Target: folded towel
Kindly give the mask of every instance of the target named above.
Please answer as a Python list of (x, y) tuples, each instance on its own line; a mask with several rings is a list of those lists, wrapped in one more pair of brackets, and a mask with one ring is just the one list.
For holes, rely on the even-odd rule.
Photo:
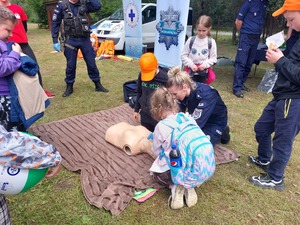
[(136, 190), (134, 194), (134, 197), (133, 197), (136, 201), (141, 203), (145, 201), (154, 195), (157, 191), (157, 189), (153, 188), (149, 188), (145, 190)]

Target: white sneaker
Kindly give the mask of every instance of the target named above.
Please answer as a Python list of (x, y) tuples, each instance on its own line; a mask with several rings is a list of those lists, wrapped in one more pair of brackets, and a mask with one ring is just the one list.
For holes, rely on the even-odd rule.
[(170, 208), (173, 209), (179, 209), (183, 207), (184, 205), (184, 194), (185, 188), (183, 186), (179, 185), (174, 185), (171, 190), (171, 196), (169, 198), (168, 203)]
[(197, 202), (198, 199), (197, 194), (194, 188), (190, 188), (192, 189), (185, 189), (184, 194), (185, 202), (188, 207), (190, 207), (194, 206)]

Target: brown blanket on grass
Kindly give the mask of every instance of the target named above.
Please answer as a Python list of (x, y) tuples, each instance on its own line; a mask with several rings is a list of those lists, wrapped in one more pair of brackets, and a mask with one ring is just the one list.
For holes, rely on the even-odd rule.
[[(54, 145), (62, 155), (63, 159), (62, 163), (68, 170), (75, 171), (80, 171), (80, 176), (83, 192), (88, 202), (94, 206), (108, 210), (114, 215), (118, 215), (122, 212), (133, 197), (135, 188), (140, 189), (146, 189), (150, 187), (161, 188), (151, 178), (148, 170), (152, 164), (153, 160), (149, 155), (145, 153), (134, 156), (129, 156), (121, 150), (106, 142), (104, 138), (106, 130), (111, 126), (121, 122), (127, 122), (133, 125), (138, 125), (132, 118), (133, 110), (126, 104), (118, 107), (89, 114), (76, 116), (69, 118), (53, 122), (32, 127), (30, 131), (45, 141)], [(231, 162), (236, 160), (240, 156), (232, 150), (218, 144), (215, 148), (216, 163), (219, 164)]]

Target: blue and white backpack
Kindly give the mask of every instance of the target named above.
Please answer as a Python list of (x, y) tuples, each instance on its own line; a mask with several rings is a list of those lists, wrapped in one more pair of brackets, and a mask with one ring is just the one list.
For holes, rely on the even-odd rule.
[[(175, 144), (180, 151), (181, 155), (182, 163), (182, 167), (180, 168), (173, 167), (169, 165), (173, 182), (175, 184), (181, 185), (188, 189), (193, 187), (199, 186), (210, 178), (214, 174), (216, 163), (215, 165), (214, 151), (213, 147), (207, 136), (206, 136), (193, 118), (183, 113), (178, 113), (176, 117), (176, 121), (173, 120), (175, 119), (167, 118), (161, 121), (165, 125), (173, 129), (171, 136), (171, 145)], [(170, 163), (169, 156), (164, 155), (167, 157), (166, 161)]]

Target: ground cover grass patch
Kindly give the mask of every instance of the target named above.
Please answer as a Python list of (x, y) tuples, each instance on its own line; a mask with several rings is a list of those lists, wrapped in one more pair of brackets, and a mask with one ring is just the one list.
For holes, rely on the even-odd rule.
[[(252, 90), (242, 99), (235, 98), (231, 91), (233, 72), (233, 66), (219, 67), (214, 67), (217, 77), (216, 81), (212, 85), (218, 89), (228, 108), (229, 114), (229, 123), (231, 130), (231, 140), (228, 146), (241, 154), (241, 158), (233, 163), (217, 166), (216, 172), (212, 179), (197, 189), (198, 203), (195, 207), (182, 209), (177, 211), (168, 209), (167, 202), (170, 192), (166, 189), (161, 190), (142, 205), (132, 200), (126, 209), (118, 216), (113, 216), (103, 209), (99, 209), (88, 204), (83, 195), (81, 188), (79, 174), (62, 168), (59, 174), (53, 179), (45, 179), (32, 189), (22, 194), (8, 197), (12, 220), (14, 225), (61, 224), (81, 225), (86, 224), (181, 224), (300, 224), (300, 219), (298, 213), (299, 206), (300, 168), (299, 162), (300, 158), (299, 148), (300, 140), (298, 135), (295, 143), (292, 158), (286, 170), (286, 190), (282, 192), (267, 190), (262, 190), (250, 184), (247, 179), (253, 175), (258, 175), (261, 171), (248, 164), (247, 159), (248, 154), (256, 154), (257, 145), (255, 139), (253, 127), (265, 106), (272, 96), (256, 90), (266, 69), (274, 67), (267, 63), (261, 63), (257, 68), (256, 75), (251, 73), (246, 85)], [(30, 25), (28, 34), (31, 47), (34, 49), (40, 65), (45, 89), (56, 94), (55, 98), (51, 99), (51, 104), (44, 116), (37, 124), (50, 122), (76, 115), (94, 112), (123, 104), (123, 95), (122, 84), (126, 81), (138, 78), (138, 61), (130, 62), (112, 59), (96, 61), (101, 73), (103, 85), (111, 91), (107, 94), (94, 92), (94, 85), (87, 76), (86, 67), (82, 59), (78, 59), (77, 76), (73, 94), (67, 98), (61, 97), (65, 87), (64, 79), (65, 59), (62, 53), (49, 53), (53, 50), (50, 31), (37, 29), (36, 26)], [(235, 57), (236, 46), (230, 44), (230, 40), (224, 36), (218, 38), (218, 56)]]

